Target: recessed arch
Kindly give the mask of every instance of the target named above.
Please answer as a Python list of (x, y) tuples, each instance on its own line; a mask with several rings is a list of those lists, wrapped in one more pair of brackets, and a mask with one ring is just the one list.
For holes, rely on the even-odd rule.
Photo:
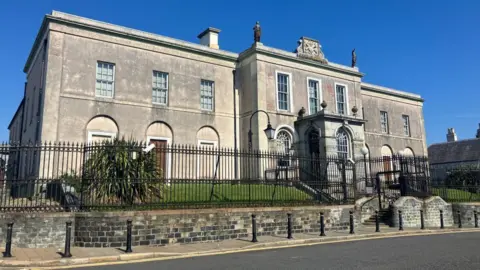
[(214, 127), (208, 126), (203, 126), (197, 131), (196, 138), (199, 143), (202, 141), (207, 142), (215, 142), (215, 146), (218, 146), (220, 142), (219, 141), (219, 135), (217, 131)]
[(277, 139), (278, 133), (282, 130), (287, 130), (292, 136), (293, 142), (297, 142), (298, 140), (298, 134), (294, 128), (288, 125), (284, 124), (277, 126), (275, 132), (275, 137), (273, 138)]
[[(390, 172), (394, 170), (393, 166), (392, 155), (393, 157), (393, 152), (392, 148), (388, 145), (383, 145), (381, 149), (381, 155), (383, 163), (383, 168), (384, 172)], [(393, 173), (389, 173), (385, 175), (385, 180), (389, 181), (393, 180), (394, 175)]]
[(168, 143), (173, 143), (173, 139), (174, 135), (172, 129), (168, 123), (161, 121), (155, 121), (148, 126), (146, 130), (146, 134), (147, 140), (150, 138), (163, 138), (168, 139)]
[(294, 136), (290, 131), (290, 130), (286, 128), (276, 129), (275, 139), (279, 140), (282, 143), (284, 150), (285, 153), (289, 153), (294, 141)]
[(403, 152), (404, 156), (409, 157), (413, 157), (415, 156), (414, 152), (410, 147), (406, 147)]
[(352, 138), (350, 133), (346, 128), (342, 127), (338, 129), (337, 130), (335, 136), (337, 149), (336, 149), (338, 157), (342, 159), (346, 159), (351, 157), (352, 142)]
[(119, 134), (119, 130), (118, 126), (116, 122), (112, 117), (105, 115), (99, 115), (90, 119), (86, 126), (87, 142), (97, 142), (115, 138)]
[(384, 157), (391, 157), (393, 156), (393, 152), (392, 148), (388, 145), (383, 145), (381, 149), (381, 156)]

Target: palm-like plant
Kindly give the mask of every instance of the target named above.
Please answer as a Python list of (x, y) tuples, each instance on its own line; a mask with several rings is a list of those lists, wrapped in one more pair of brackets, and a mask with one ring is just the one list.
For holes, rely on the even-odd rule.
[(131, 139), (127, 140), (123, 138), (88, 146), (85, 154), (86, 158), (83, 170), (82, 190), (86, 198), (90, 197), (102, 203), (108, 203), (115, 202), (130, 205), (136, 202), (145, 202), (153, 197), (162, 198), (164, 183), (160, 180), (162, 177), (162, 171), (157, 168), (154, 154), (146, 154), (142, 152), (142, 144)]

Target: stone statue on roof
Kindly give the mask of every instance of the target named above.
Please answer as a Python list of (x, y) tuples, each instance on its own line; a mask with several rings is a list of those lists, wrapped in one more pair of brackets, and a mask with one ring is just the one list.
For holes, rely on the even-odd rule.
[(260, 42), (261, 38), (261, 28), (259, 22), (257, 21), (253, 29), (254, 31), (254, 41), (256, 42)]

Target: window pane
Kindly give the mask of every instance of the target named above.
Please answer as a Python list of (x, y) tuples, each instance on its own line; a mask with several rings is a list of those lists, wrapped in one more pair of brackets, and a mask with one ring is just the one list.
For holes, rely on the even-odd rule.
[(202, 80), (201, 82), (200, 89), (200, 93), (201, 99), (200, 101), (201, 109), (208, 110), (213, 110), (213, 102), (214, 82), (212, 81)]
[(167, 73), (155, 71), (153, 72), (152, 85), (152, 102), (166, 105), (167, 103), (168, 91), (168, 73)]
[(310, 79), (308, 83), (309, 91), (309, 100), (310, 114), (316, 114), (318, 111), (318, 100), (319, 92), (318, 81), (311, 80)]
[(346, 110), (346, 100), (345, 87), (341, 85), (337, 85), (336, 88), (336, 95), (337, 109), (337, 113), (340, 114), (345, 114)]
[(404, 135), (409, 136), (410, 134), (409, 120), (409, 116), (405, 115), (402, 116), (403, 120)]
[(114, 83), (114, 66), (115, 65), (107, 63), (99, 62), (97, 63), (96, 80), (96, 94), (97, 96), (108, 97), (113, 97)]
[(290, 93), (289, 88), (289, 76), (285, 74), (278, 74), (277, 78), (278, 86), (277, 84), (278, 92), (278, 108), (281, 110), (289, 110), (290, 105), (289, 102), (289, 97)]
[(348, 141), (348, 137), (345, 131), (344, 130), (340, 130), (337, 134), (337, 149), (338, 157), (343, 159), (347, 159), (349, 155), (349, 148)]
[(381, 131), (384, 133), (388, 133), (388, 113), (384, 111), (381, 111), (380, 116), (381, 127)]

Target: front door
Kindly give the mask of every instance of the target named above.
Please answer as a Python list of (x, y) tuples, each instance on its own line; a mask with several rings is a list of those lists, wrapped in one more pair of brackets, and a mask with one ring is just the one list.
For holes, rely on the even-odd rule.
[[(389, 172), (393, 170), (392, 165), (391, 157), (389, 156), (383, 156), (384, 172)], [(386, 177), (386, 181), (390, 182), (392, 179), (393, 178), (391, 173), (388, 173), (384, 176)]]
[(155, 154), (155, 161), (157, 171), (163, 180), (167, 177), (167, 148), (167, 140), (150, 139), (150, 144), (154, 144), (155, 146), (154, 150), (153, 150)]

